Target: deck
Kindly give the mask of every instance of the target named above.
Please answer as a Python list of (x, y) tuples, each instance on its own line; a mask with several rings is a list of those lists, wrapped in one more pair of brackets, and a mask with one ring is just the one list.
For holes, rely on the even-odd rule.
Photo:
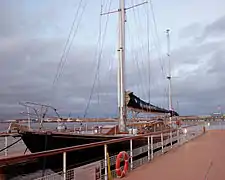
[(155, 158), (151, 162), (140, 167), (130, 172), (123, 180), (135, 180), (139, 179), (144, 180), (154, 179), (161, 180), (198, 180), (202, 179), (207, 180), (225, 180), (225, 169), (224, 171), (225, 163), (225, 130), (211, 130), (203, 135), (163, 155)]

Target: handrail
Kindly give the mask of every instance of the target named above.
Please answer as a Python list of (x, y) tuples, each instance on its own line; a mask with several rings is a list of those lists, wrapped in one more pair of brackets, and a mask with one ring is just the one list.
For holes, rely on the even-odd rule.
[[(8, 157), (0, 159), (0, 167), (15, 163), (20, 163), (25, 161), (32, 160), (38, 158), (47, 156), (51, 156), (59, 154), (61, 154), (64, 152), (69, 152), (79, 150), (96, 147), (98, 146), (102, 146), (106, 144), (111, 144), (120, 142), (125, 141), (136, 139), (153, 135), (161, 135), (161, 133), (167, 133), (171, 131), (171, 128), (167, 130), (157, 132), (153, 132), (140, 135), (133, 136), (131, 137), (127, 137), (109, 140), (98, 142), (80, 145), (68, 147), (57, 149), (45, 151), (23, 155), (18, 156), (14, 157)], [(176, 129), (173, 129), (172, 131), (176, 131)]]

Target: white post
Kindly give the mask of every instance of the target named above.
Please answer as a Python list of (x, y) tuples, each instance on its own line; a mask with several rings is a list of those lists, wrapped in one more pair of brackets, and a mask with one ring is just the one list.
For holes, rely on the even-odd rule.
[(5, 152), (5, 156), (9, 155), (8, 154), (8, 149), (6, 148), (8, 145), (8, 139), (6, 135), (5, 137), (5, 149), (6, 147)]
[(179, 129), (177, 129), (177, 140), (178, 146), (180, 142), (179, 135)]
[(154, 151), (153, 146), (153, 136), (151, 136), (151, 161), (153, 158), (153, 149)]
[(87, 131), (87, 122), (86, 124), (86, 133)]
[(107, 146), (105, 143), (104, 148), (104, 157), (105, 171), (105, 180), (108, 180), (108, 176), (107, 165)]
[(147, 139), (148, 143), (148, 161), (150, 161), (150, 137), (148, 135)]
[(131, 171), (133, 168), (133, 150), (132, 139), (130, 139), (130, 158), (131, 162), (130, 160), (131, 164), (130, 162)]
[(63, 180), (66, 180), (66, 152), (63, 152)]
[(172, 140), (173, 142), (172, 137), (172, 131), (170, 131), (170, 144), (172, 149)]
[(30, 131), (31, 126), (31, 122), (29, 121), (31, 121), (30, 116), (29, 107), (27, 107), (28, 119), (28, 127)]
[(162, 154), (164, 153), (163, 142), (163, 133), (161, 133), (161, 142)]

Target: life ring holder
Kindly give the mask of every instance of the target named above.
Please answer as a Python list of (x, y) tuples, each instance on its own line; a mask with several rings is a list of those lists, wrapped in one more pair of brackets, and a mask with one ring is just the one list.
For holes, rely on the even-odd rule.
[[(116, 162), (116, 173), (118, 178), (121, 178), (125, 176), (128, 170), (129, 166), (129, 156), (127, 152), (123, 151), (122, 151), (117, 155)], [(125, 161), (123, 171), (120, 167), (120, 165), (121, 161), (125, 160), (123, 161)]]

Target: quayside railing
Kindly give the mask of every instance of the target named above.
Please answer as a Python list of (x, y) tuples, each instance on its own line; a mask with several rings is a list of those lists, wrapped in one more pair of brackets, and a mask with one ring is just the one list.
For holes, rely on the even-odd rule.
[[(147, 134), (137, 135), (116, 139), (81, 145), (52, 150), (13, 157), (11, 157), (0, 159), (0, 175), (7, 177), (7, 174), (4, 174), (4, 170), (9, 166), (12, 166), (20, 164), (22, 166), (32, 161), (38, 161), (38, 159), (52, 156), (62, 154), (62, 167), (63, 167), (60, 171), (55, 173), (51, 172), (43, 173), (43, 171), (38, 173), (34, 176), (32, 174), (32, 179), (43, 180), (48, 180), (52, 179), (57, 180), (70, 180), (74, 179), (79, 180), (80, 178), (89, 180), (94, 179), (102, 179), (107, 180), (111, 177), (113, 178), (117, 177), (115, 168), (117, 153), (110, 156), (107, 155), (111, 153), (107, 151), (107, 147), (111, 144), (127, 141), (129, 141), (130, 147), (127, 152), (129, 156), (129, 165), (128, 172), (134, 169), (143, 164), (151, 161), (155, 157), (165, 153), (174, 147), (181, 145), (186, 142), (196, 137), (197, 137), (203, 133), (203, 128), (200, 126), (188, 126), (175, 130), (170, 129), (160, 132), (155, 132)], [(97, 147), (100, 146), (104, 147), (104, 159), (87, 164), (82, 166), (71, 169), (67, 169), (67, 154), (71, 152), (89, 148)], [(133, 141), (141, 138), (146, 138), (147, 142), (145, 145), (137, 148), (133, 148)], [(153, 143), (156, 138), (160, 139), (157, 143)], [(124, 150), (121, 146), (121, 151), (125, 151)], [(29, 175), (27, 175), (27, 179), (29, 179)], [(123, 168), (122, 164), (120, 168)], [(23, 177), (24, 180), (24, 174)]]

